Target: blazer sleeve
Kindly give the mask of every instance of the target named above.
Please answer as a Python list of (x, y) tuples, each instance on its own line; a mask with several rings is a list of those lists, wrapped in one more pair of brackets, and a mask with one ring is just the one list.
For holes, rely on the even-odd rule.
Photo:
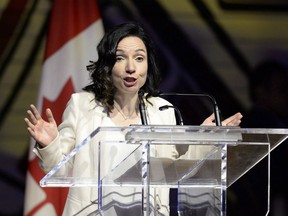
[(36, 145), (34, 149), (33, 148), (34, 153), (38, 156), (39, 160), (39, 164), (42, 170), (47, 173), (61, 161), (66, 156), (70, 153), (75, 146), (75, 137), (76, 125), (78, 116), (77, 115), (77, 97), (72, 96), (67, 104), (66, 108), (63, 114), (63, 119), (62, 123), (58, 126), (58, 136), (47, 146), (43, 148), (40, 148)]

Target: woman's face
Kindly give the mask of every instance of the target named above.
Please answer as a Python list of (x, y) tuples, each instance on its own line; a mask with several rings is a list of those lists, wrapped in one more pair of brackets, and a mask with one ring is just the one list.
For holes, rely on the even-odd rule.
[(146, 46), (140, 38), (134, 36), (130, 36), (122, 39), (119, 43), (117, 47), (116, 54), (116, 62), (112, 69), (112, 79), (113, 83), (116, 88), (116, 94), (134, 94), (138, 92), (141, 87), (145, 84), (147, 76), (148, 65), (147, 54)]

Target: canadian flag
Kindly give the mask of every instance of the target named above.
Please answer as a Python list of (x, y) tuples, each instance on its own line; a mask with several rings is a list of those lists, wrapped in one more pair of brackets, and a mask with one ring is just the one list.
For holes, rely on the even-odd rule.
[[(104, 34), (104, 30), (98, 7), (96, 0), (54, 0), (53, 2), (43, 65), (41, 82), (38, 97), (37, 107), (42, 113), (42, 117), (46, 118), (44, 113), (45, 109), (49, 107), (52, 111), (57, 124), (61, 123), (62, 114), (69, 99), (71, 94), (80, 90), (90, 82), (89, 77), (89, 72), (85, 69), (90, 60), (97, 60), (98, 56), (96, 50), (97, 45)], [(31, 216), (39, 215), (40, 216), (46, 215), (53, 216), (62, 214), (68, 190), (68, 188), (42, 188), (38, 185), (40, 180), (45, 175), (39, 167), (37, 159), (32, 151), (35, 143), (36, 142), (32, 141), (29, 156), (29, 165), (26, 182), (25, 200), (24, 209), (24, 215)]]

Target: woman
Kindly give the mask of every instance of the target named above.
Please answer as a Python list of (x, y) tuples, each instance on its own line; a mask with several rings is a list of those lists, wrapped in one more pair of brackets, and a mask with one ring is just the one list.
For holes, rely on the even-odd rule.
[[(73, 94), (63, 115), (63, 120), (58, 129), (50, 109), (46, 109), (47, 122), (42, 119), (36, 108), (32, 105), (25, 120), (30, 134), (37, 142), (34, 151), (39, 158), (41, 168), (46, 172), (48, 172), (95, 129), (100, 126), (128, 126), (132, 124), (141, 124), (141, 120), (139, 110), (139, 99), (138, 94), (140, 90), (145, 92), (145, 104), (147, 112), (147, 120), (149, 124), (175, 125), (174, 111), (172, 109), (163, 111), (159, 111), (159, 107), (165, 105), (170, 104), (165, 100), (154, 95), (158, 95), (159, 72), (156, 64), (155, 53), (152, 42), (148, 36), (140, 26), (134, 23), (129, 23), (120, 25), (105, 34), (97, 48), (98, 54), (98, 60), (87, 67), (90, 72), (92, 83), (84, 88), (84, 92)], [(97, 192), (92, 192), (86, 188), (70, 188), (63, 215), (74, 215), (97, 198)], [(132, 149), (117, 149), (117, 152), (112, 160), (107, 161), (106, 167), (115, 167)], [(174, 158), (178, 156), (174, 146), (167, 147), (155, 150), (158, 157), (159, 156)], [(160, 203), (153, 203), (160, 206), (155, 214), (164, 215), (169, 215), (169, 209), (167, 197), (162, 199)], [(85, 149), (74, 161), (73, 167), (82, 167), (85, 161), (89, 164), (85, 156), (85, 151), (89, 156), (89, 149)], [(239, 125), (242, 117), (240, 112), (223, 121), (223, 125)], [(202, 123), (208, 125), (213, 125), (214, 116), (213, 114)], [(94, 205), (85, 209), (86, 215), (96, 209), (98, 205)]]

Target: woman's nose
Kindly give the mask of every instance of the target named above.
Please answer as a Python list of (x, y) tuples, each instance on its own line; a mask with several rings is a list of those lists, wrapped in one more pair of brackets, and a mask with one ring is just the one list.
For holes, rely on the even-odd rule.
[(126, 72), (130, 74), (135, 72), (135, 65), (133, 61), (134, 60), (128, 60), (126, 66)]

